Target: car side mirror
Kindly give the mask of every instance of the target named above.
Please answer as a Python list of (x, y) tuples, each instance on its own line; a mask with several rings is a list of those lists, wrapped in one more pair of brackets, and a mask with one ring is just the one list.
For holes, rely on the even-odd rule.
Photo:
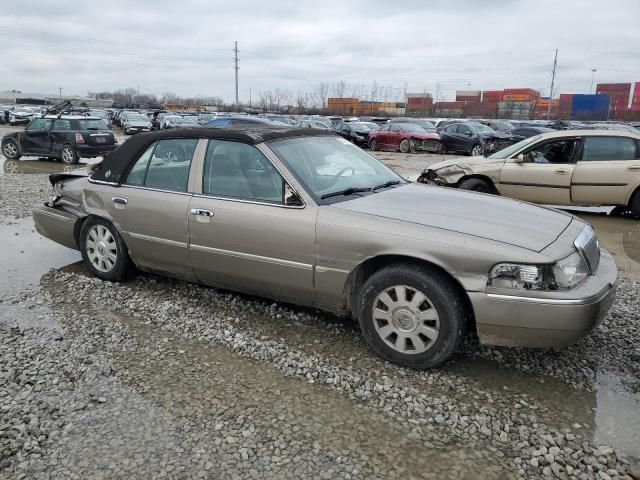
[(520, 164), (525, 163), (525, 159), (524, 154), (521, 153), (516, 156), (514, 160), (515, 163), (519, 163)]
[(298, 194), (284, 181), (284, 191), (283, 195), (284, 197), (283, 202), (285, 206), (289, 206), (298, 207), (304, 206), (304, 203)]

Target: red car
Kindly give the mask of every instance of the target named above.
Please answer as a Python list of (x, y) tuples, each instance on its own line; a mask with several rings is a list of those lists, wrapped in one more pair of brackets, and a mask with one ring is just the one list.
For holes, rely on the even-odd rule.
[(389, 149), (398, 150), (403, 153), (407, 153), (417, 151), (424, 151), (434, 153), (441, 152), (441, 144), (439, 134), (430, 132), (418, 125), (410, 123), (388, 123), (378, 130), (374, 131), (369, 134), (369, 147), (373, 150)]

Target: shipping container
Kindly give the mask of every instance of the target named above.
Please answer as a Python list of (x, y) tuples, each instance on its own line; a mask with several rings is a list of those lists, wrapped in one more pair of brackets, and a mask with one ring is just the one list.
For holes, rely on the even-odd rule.
[(465, 106), (465, 102), (453, 101), (447, 101), (443, 102), (436, 102), (435, 105), (436, 109), (463, 109)]
[(613, 92), (630, 92), (631, 87), (631, 83), (598, 83), (596, 87), (596, 93), (604, 92), (608, 93)]
[(596, 94), (575, 94), (572, 99), (571, 116), (572, 119), (581, 120), (607, 120), (609, 116), (609, 105), (610, 99), (608, 95)]
[(462, 91), (456, 91), (456, 101), (477, 102), (481, 100), (482, 95), (481, 91), (471, 90), (466, 90)]
[(527, 95), (535, 99), (539, 98), (540, 96), (540, 92), (536, 90), (528, 88), (514, 88), (510, 89), (504, 89), (504, 95)]
[(640, 82), (636, 82), (634, 85), (633, 97), (634, 99), (638, 99), (639, 102), (640, 100)]
[(437, 109), (436, 110), (436, 115), (440, 117), (449, 118), (463, 118), (465, 114), (464, 109), (457, 109), (439, 108)]
[(499, 90), (495, 90), (497, 91), (484, 91), (482, 95), (482, 101), (502, 101), (503, 91)]

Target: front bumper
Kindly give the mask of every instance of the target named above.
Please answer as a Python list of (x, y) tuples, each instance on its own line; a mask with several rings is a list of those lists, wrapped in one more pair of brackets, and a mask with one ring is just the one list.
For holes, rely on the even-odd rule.
[(441, 150), (441, 142), (438, 140), (416, 140), (411, 142), (415, 151), (423, 151), (431, 153), (439, 153)]
[(76, 250), (79, 248), (76, 242), (75, 233), (76, 222), (79, 220), (76, 216), (64, 211), (44, 205), (33, 209), (33, 219), (36, 230), (43, 236), (57, 243)]
[(79, 156), (83, 158), (88, 158), (107, 155), (109, 154), (119, 146), (116, 144), (94, 145), (80, 144), (76, 146), (76, 150)]
[(591, 276), (581, 285), (573, 290), (562, 292), (545, 292), (539, 296), (520, 296), (519, 292), (510, 295), (481, 292), (468, 292), (474, 310), (478, 336), (482, 345), (536, 347), (560, 347), (575, 343), (600, 324), (606, 315), (614, 300), (617, 286), (617, 269), (614, 258), (606, 251), (602, 249), (600, 264), (595, 275)]

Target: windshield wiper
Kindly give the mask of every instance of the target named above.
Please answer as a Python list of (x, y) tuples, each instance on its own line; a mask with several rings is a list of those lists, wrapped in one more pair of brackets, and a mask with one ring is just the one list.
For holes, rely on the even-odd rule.
[(349, 188), (339, 191), (329, 193), (325, 194), (320, 197), (322, 199), (330, 198), (331, 197), (344, 195), (345, 196), (351, 195), (355, 193), (363, 192), (367, 192), (373, 189), (369, 187), (363, 188), (349, 187)]
[(370, 190), (374, 191), (380, 189), (385, 188), (402, 183), (401, 181), (396, 180), (394, 181), (389, 181), (374, 187)]

